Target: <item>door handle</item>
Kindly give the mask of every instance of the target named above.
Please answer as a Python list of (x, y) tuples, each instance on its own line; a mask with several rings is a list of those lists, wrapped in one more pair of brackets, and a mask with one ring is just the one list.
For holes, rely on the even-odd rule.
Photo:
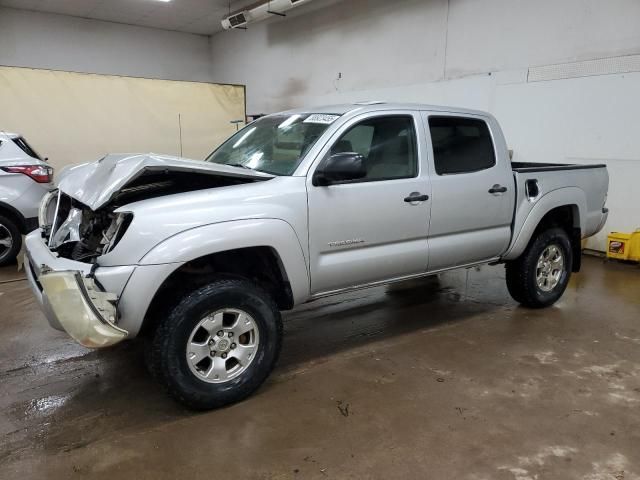
[(421, 194), (418, 192), (412, 192), (410, 195), (404, 198), (404, 201), (408, 203), (425, 201), (429, 199), (429, 196), (425, 194), (425, 195)]
[(488, 193), (492, 194), (499, 193), (503, 193), (507, 191), (507, 187), (502, 186), (498, 184), (494, 184), (488, 191)]

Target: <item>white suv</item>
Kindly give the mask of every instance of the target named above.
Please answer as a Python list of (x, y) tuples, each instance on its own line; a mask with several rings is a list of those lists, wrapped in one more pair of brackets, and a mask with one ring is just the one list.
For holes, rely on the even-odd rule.
[(14, 261), (21, 248), (22, 242), (22, 236), (38, 227), (38, 210), (40, 202), (45, 193), (52, 189), (53, 170), (29, 145), (21, 135), (0, 131), (0, 266), (6, 265)]

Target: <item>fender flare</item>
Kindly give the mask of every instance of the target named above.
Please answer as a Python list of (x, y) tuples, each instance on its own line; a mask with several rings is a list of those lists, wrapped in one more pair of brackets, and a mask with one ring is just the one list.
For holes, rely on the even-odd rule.
[(507, 251), (502, 257), (503, 260), (513, 260), (519, 257), (527, 247), (536, 229), (545, 215), (555, 208), (566, 206), (572, 206), (578, 210), (574, 213), (574, 220), (576, 212), (577, 214), (580, 230), (584, 233), (586, 226), (586, 217), (587, 207), (586, 196), (583, 190), (577, 187), (564, 187), (547, 193), (535, 201), (535, 204), (523, 222), (521, 227), (514, 237)]
[(298, 237), (290, 224), (282, 220), (269, 218), (238, 220), (206, 225), (183, 231), (168, 238), (156, 245), (142, 257), (124, 289), (118, 304), (121, 320), (120, 326), (128, 330), (133, 338), (138, 334), (152, 300), (160, 287), (169, 276), (187, 262), (208, 255), (236, 249), (254, 247), (270, 247), (278, 254), (287, 279), (291, 286), (294, 304), (302, 303), (309, 297), (310, 283), (306, 259)]

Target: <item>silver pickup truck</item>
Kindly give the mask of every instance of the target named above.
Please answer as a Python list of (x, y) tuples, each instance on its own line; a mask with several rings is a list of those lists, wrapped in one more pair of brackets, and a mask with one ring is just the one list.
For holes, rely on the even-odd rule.
[(572, 272), (580, 270), (581, 240), (598, 232), (606, 222), (607, 171), (604, 165), (513, 164), (497, 120), (484, 112), (423, 105), (369, 103), (294, 110), (266, 116), (246, 126), (217, 148), (204, 162), (151, 154), (111, 155), (60, 173), (59, 189), (42, 200), (39, 229), (25, 238), (29, 282), (52, 327), (64, 330), (86, 347), (105, 347), (133, 337), (145, 339), (148, 366), (173, 396), (194, 409), (213, 408), (242, 399), (259, 387), (273, 369), (282, 343), (281, 311), (323, 296), (486, 263), (504, 263), (508, 289), (515, 300), (532, 309), (551, 305), (563, 294)]

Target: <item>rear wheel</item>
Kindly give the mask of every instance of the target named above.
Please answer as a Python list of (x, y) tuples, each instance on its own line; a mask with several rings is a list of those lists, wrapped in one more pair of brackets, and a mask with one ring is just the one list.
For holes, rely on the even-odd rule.
[(218, 280), (196, 290), (184, 298), (159, 325), (149, 346), (151, 350), (147, 357), (150, 369), (176, 399), (194, 409), (211, 409), (241, 400), (257, 389), (269, 375), (279, 355), (282, 337), (282, 325), (279, 310), (270, 296), (252, 282), (238, 279)]
[(18, 227), (13, 221), (4, 216), (0, 215), (0, 266), (5, 266), (15, 261), (16, 257), (20, 250), (22, 245), (22, 236)]
[(538, 234), (519, 258), (506, 264), (506, 278), (508, 290), (513, 299), (526, 306), (533, 308), (540, 308), (552, 305), (563, 295), (570, 278), (573, 261), (573, 253), (569, 237), (565, 230), (560, 228), (552, 228)]

